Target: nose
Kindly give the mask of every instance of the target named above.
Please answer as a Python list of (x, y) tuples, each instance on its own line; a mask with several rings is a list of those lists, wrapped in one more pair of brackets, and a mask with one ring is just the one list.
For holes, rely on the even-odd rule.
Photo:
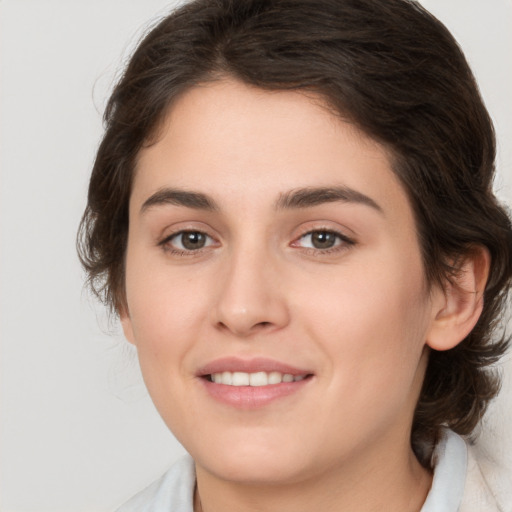
[(246, 338), (258, 333), (275, 331), (287, 325), (289, 321), (289, 313), (282, 286), (281, 271), (269, 255), (263, 251), (247, 249), (238, 251), (225, 261), (223, 270), (218, 277), (221, 283), (216, 303), (213, 309), (213, 322), (217, 328), (229, 332), (238, 337)]

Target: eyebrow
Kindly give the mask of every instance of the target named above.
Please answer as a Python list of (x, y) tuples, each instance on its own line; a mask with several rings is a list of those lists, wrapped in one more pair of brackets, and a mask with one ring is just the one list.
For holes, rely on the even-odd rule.
[[(312, 207), (327, 203), (338, 202), (361, 204), (370, 207), (383, 214), (382, 208), (370, 197), (349, 187), (339, 186), (337, 187), (310, 187), (295, 189), (280, 195), (274, 206), (276, 210), (287, 209), (300, 209)], [(221, 210), (216, 202), (210, 197), (204, 193), (173, 188), (162, 188), (150, 196), (141, 207), (141, 215), (153, 207), (167, 204), (212, 212)]]
[(335, 187), (309, 187), (296, 189), (281, 195), (275, 205), (276, 209), (299, 209), (317, 206), (325, 203), (340, 202), (361, 204), (372, 208), (381, 213), (383, 213), (381, 206), (368, 196), (351, 188), (343, 186)]
[(140, 214), (144, 213), (152, 207), (157, 206), (170, 204), (171, 205), (180, 206), (199, 210), (210, 211), (216, 211), (220, 209), (214, 200), (203, 193), (172, 188), (162, 188), (153, 194), (145, 201), (141, 207)]

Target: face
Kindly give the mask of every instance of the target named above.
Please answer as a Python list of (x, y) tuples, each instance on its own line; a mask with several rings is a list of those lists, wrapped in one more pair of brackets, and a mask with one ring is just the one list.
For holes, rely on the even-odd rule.
[(126, 269), (127, 310), (121, 315), (126, 337), (136, 345), (145, 382), (160, 415), (202, 469), (220, 477), (240, 481), (298, 482), (326, 470), (395, 448), (398, 441), (407, 443), (414, 410), (425, 369), (425, 344), (434, 314), (425, 280), (412, 211), (405, 193), (393, 173), (385, 150), (354, 127), (329, 113), (318, 100), (296, 92), (267, 92), (227, 80), (199, 86), (187, 92), (172, 106), (156, 143), (140, 151), (131, 199)]

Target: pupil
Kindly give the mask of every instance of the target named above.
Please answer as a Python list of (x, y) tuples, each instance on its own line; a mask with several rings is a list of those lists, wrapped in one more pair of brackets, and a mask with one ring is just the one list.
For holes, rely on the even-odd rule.
[(197, 249), (204, 247), (206, 239), (204, 233), (194, 232), (187, 232), (182, 235), (182, 241), (183, 247), (190, 250)]
[(316, 232), (312, 234), (312, 242), (314, 247), (318, 249), (323, 249), (330, 248), (334, 246), (336, 240), (336, 236), (332, 233), (326, 232)]

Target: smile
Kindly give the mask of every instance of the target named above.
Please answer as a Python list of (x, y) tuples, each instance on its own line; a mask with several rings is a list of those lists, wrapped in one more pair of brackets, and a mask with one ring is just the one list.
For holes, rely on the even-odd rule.
[(212, 382), (218, 384), (222, 384), (230, 386), (250, 386), (257, 387), (301, 381), (308, 376), (306, 374), (300, 375), (294, 375), (287, 373), (283, 373), (276, 371), (267, 372), (261, 371), (253, 373), (249, 373), (240, 371), (225, 371), (208, 375), (207, 378)]
[(305, 389), (309, 388), (314, 380), (315, 375), (311, 370), (290, 365), (281, 361), (261, 357), (248, 359), (236, 357), (226, 357), (212, 361), (197, 370), (196, 376), (206, 394), (215, 401), (236, 409), (251, 410), (263, 408), (288, 397), (300, 395)]

